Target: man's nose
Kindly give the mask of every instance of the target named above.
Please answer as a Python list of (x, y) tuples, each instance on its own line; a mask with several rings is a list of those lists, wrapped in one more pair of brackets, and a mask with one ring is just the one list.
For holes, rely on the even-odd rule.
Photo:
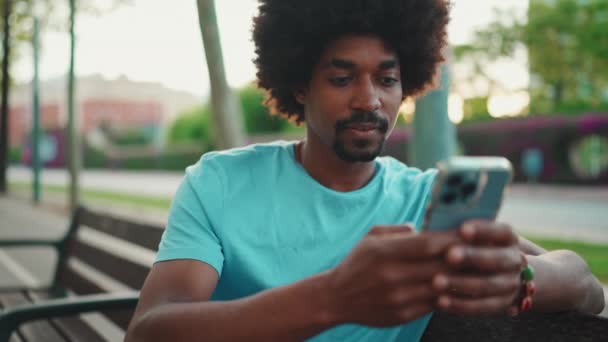
[(351, 105), (354, 110), (365, 112), (371, 112), (375, 111), (379, 109), (381, 104), (379, 95), (378, 90), (373, 82), (372, 78), (366, 77), (367, 78), (360, 79), (356, 82), (352, 100)]

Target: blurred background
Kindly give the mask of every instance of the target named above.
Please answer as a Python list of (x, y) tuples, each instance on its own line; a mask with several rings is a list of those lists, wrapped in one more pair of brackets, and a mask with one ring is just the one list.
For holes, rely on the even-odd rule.
[[(300, 139), (304, 129), (270, 114), (263, 105), (264, 94), (255, 87), (254, 48), (251, 39), (251, 21), (257, 10), (257, 0), (215, 0), (215, 13), (204, 9), (211, 1), (110, 0), (2, 0), (2, 129), (0, 163), (0, 187), (6, 215), (9, 201), (29, 202), (64, 215), (79, 202), (163, 222), (173, 194), (186, 168), (208, 151), (257, 142)], [(386, 144), (385, 153), (411, 165), (426, 168), (439, 158), (453, 154), (506, 156), (514, 165), (514, 182), (508, 192), (500, 215), (522, 233), (549, 248), (571, 248), (584, 255), (601, 281), (608, 284), (608, 0), (453, 0), (452, 19), (449, 28), (449, 61), (443, 69), (442, 86), (428, 97), (404, 101), (396, 129)]]

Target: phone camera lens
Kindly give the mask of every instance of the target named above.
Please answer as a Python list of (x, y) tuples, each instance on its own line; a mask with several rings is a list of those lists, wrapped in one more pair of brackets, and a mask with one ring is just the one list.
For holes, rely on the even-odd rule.
[(441, 202), (445, 204), (451, 204), (456, 200), (457, 196), (455, 193), (451, 192), (445, 192), (441, 197)]
[(448, 186), (453, 187), (459, 186), (463, 181), (462, 176), (458, 174), (453, 174), (455, 175), (450, 175), (447, 180), (447, 182)]
[(476, 189), (476, 184), (472, 183), (465, 183), (461, 188), (461, 192), (464, 198), (468, 197), (474, 193)]

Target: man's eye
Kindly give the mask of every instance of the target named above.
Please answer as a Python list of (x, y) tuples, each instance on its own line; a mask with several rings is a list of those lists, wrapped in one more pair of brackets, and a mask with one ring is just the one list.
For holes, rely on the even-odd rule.
[(393, 77), (382, 77), (380, 80), (382, 85), (385, 86), (392, 86), (398, 83), (399, 81), (399, 80)]
[(350, 77), (332, 77), (331, 79), (330, 77), (330, 81), (333, 85), (340, 86), (346, 86), (350, 80)]

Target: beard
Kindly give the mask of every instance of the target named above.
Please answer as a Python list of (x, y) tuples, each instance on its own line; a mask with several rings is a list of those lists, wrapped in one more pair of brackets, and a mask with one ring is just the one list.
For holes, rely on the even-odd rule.
[[(372, 161), (382, 153), (386, 139), (386, 135), (388, 131), (389, 125), (388, 119), (375, 112), (359, 113), (352, 114), (349, 118), (338, 121), (335, 126), (335, 137), (332, 146), (333, 150), (340, 159), (349, 162), (367, 162)], [(374, 129), (373, 133), (365, 137), (356, 137), (348, 136), (347, 132), (350, 126), (360, 124), (373, 125)]]

